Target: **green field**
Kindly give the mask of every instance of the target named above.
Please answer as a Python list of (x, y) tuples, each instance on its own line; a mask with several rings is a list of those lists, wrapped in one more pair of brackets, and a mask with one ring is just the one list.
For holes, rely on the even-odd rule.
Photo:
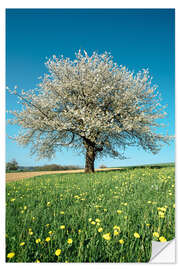
[(7, 183), (6, 193), (6, 262), (148, 262), (151, 256), (151, 242), (153, 239), (159, 241), (167, 241), (175, 238), (175, 171), (174, 167), (165, 167), (163, 168), (147, 168), (125, 169), (117, 171), (105, 172), (97, 172), (93, 174), (80, 174), (48, 175)]

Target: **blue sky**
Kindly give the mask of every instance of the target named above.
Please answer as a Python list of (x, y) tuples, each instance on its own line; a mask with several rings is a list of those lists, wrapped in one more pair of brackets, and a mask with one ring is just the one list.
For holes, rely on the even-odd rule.
[[(12, 89), (16, 84), (21, 89), (28, 90), (36, 87), (39, 81), (37, 78), (47, 72), (45, 67), (46, 57), (50, 57), (54, 54), (58, 56), (62, 54), (66, 57), (74, 58), (74, 53), (81, 49), (85, 49), (90, 55), (94, 50), (101, 54), (105, 51), (111, 52), (115, 62), (127, 66), (129, 70), (133, 70), (136, 72), (143, 68), (149, 68), (150, 73), (153, 77), (153, 83), (159, 85), (159, 91), (162, 96), (162, 104), (168, 104), (167, 113), (167, 118), (163, 122), (168, 125), (167, 127), (169, 135), (175, 135), (175, 60), (174, 55), (175, 51), (174, 28), (174, 9), (168, 9), (63, 9), (7, 9), (6, 14), (6, 85)], [(46, 160), (37, 161), (35, 156), (30, 156), (29, 148), (22, 148), (12, 141), (7, 137), (17, 134), (19, 127), (7, 125), (6, 130), (6, 162), (15, 157), (19, 164), (25, 166), (55, 163), (65, 165), (71, 164), (84, 166), (84, 157), (74, 152), (70, 149), (59, 153), (57, 152), (56, 158), (50, 161)], [(102, 164), (109, 166), (120, 166), (146, 164), (152, 163), (171, 162), (175, 160), (175, 147), (173, 142), (168, 146), (165, 145), (157, 155), (147, 153), (140, 149), (134, 148), (128, 148), (126, 154), (129, 159), (123, 160), (107, 158), (95, 162), (96, 167)], [(6, 110), (20, 109), (15, 96), (7, 94), (6, 101)]]

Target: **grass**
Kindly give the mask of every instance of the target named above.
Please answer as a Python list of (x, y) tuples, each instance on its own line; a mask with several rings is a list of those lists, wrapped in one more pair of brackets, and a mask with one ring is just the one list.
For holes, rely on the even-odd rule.
[(138, 168), (133, 170), (125, 169), (121, 171), (107, 172), (98, 172), (94, 174), (82, 174), (50, 175), (39, 176), (29, 179), (7, 183), (6, 226), (6, 242), (7, 262), (148, 262), (151, 256), (151, 240), (172, 240), (175, 236), (175, 190), (174, 167), (166, 167), (161, 169), (151, 168)]
[[(138, 165), (132, 166), (134, 165), (124, 166), (118, 167), (121, 168), (131, 169), (140, 168), (158, 168), (171, 167), (175, 167), (175, 162), (171, 162), (167, 163), (158, 163), (152, 164)], [(113, 168), (112, 166), (111, 168)], [(116, 168), (118, 168), (117, 166)]]

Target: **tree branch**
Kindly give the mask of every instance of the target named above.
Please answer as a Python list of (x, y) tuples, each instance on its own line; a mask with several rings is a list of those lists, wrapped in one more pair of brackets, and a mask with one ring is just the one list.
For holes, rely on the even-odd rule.
[(15, 95), (17, 95), (18, 96), (28, 104), (31, 106), (32, 106), (39, 110), (44, 116), (48, 118), (49, 116), (46, 114), (40, 109), (39, 108), (38, 106), (34, 105), (34, 104), (23, 97), (16, 92), (15, 91)]
[(72, 137), (70, 142), (66, 143), (61, 143), (55, 144), (58, 146), (67, 146), (71, 144), (74, 140), (75, 135), (73, 134), (75, 133), (72, 133)]

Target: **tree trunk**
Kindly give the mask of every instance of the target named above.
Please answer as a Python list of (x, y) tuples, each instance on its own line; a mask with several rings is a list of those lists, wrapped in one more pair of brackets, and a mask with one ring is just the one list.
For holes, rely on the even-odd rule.
[(95, 150), (94, 146), (90, 145), (86, 145), (86, 160), (85, 169), (85, 173), (94, 173), (94, 168), (95, 154)]

